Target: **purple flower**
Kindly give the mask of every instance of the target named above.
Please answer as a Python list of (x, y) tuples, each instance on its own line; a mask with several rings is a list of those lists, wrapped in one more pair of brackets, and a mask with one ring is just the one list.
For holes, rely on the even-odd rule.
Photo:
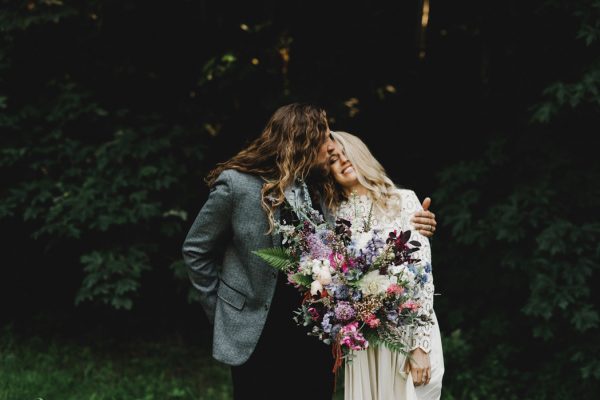
[(307, 236), (306, 241), (310, 252), (310, 256), (314, 259), (318, 259), (323, 260), (329, 259), (331, 254), (331, 250), (323, 241), (320, 235), (314, 233)]
[(341, 301), (336, 305), (335, 310), (335, 315), (338, 320), (342, 321), (346, 321), (351, 319), (355, 317), (356, 316), (356, 312), (353, 307), (349, 303), (345, 301)]

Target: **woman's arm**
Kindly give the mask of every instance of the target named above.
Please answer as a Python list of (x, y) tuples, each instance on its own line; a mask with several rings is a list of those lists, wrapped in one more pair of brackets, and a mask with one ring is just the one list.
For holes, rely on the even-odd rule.
[(198, 291), (200, 295), (200, 301), (210, 322), (214, 323), (214, 318), (219, 280), (218, 274), (219, 270), (217, 263), (218, 255), (215, 250), (221, 247), (220, 243), (230, 229), (233, 199), (233, 193), (231, 179), (226, 169), (218, 177), (211, 188), (208, 199), (198, 214), (187, 235), (182, 247), (183, 258), (188, 269), (188, 275), (192, 284)]
[[(412, 333), (411, 340), (409, 344), (410, 355), (407, 360), (407, 367), (412, 375), (415, 386), (419, 386), (428, 383), (431, 377), (431, 368), (429, 354), (431, 347), (431, 338), (432, 324), (428, 324), (423, 326), (417, 326)], [(421, 246), (419, 250), (413, 254), (425, 267), (425, 273), (426, 281), (421, 289), (420, 298), (421, 308), (418, 314), (428, 316), (433, 312), (433, 302), (434, 288), (431, 261), (431, 250), (429, 240), (418, 231), (413, 230), (411, 239), (420, 242)], [(409, 190), (403, 190), (401, 197), (401, 230), (413, 229), (409, 222), (409, 218), (414, 218), (415, 213), (422, 209), (421, 205), (415, 193)]]
[[(431, 250), (429, 240), (418, 231), (414, 230), (409, 221), (417, 212), (421, 210), (421, 204), (413, 191), (407, 190), (402, 190), (401, 201), (401, 230), (412, 230), (411, 240), (415, 240), (421, 243), (419, 251), (415, 252), (414, 256), (422, 261), (419, 262), (425, 267), (426, 273), (426, 281), (423, 286), (420, 295), (420, 299), (421, 307), (420, 314), (429, 316), (433, 311), (433, 302), (434, 288), (431, 261)], [(430, 336), (432, 325), (429, 324), (415, 328), (410, 345), (410, 351), (420, 347), (426, 353), (430, 352), (431, 346)]]

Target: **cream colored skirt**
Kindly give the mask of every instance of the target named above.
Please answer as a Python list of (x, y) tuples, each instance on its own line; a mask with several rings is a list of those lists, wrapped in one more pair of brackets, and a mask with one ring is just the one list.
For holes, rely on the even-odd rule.
[(384, 346), (375, 346), (363, 351), (353, 352), (354, 356), (351, 362), (345, 362), (345, 371), (344, 400), (435, 400), (440, 399), (444, 369), (444, 364), (439, 326), (435, 312), (433, 318), (435, 323), (431, 333), (432, 347), (430, 353), (431, 372), (432, 376), (429, 384), (415, 387), (412, 380), (412, 375), (402, 372), (407, 357), (397, 352), (393, 352)]

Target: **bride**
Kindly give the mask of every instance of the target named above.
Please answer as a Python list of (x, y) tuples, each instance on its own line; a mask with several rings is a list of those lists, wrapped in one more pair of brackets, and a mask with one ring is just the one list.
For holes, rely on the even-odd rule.
[[(434, 288), (432, 276), (430, 274), (421, 299), (426, 312), (432, 311), (434, 325), (416, 328), (414, 332), (401, 331), (410, 352), (409, 357), (390, 350), (384, 346), (372, 346), (365, 350), (355, 352), (351, 362), (345, 362), (345, 400), (383, 400), (400, 399), (405, 400), (440, 399), (444, 366), (439, 326), (433, 308), (433, 298)], [(387, 176), (382, 166), (373, 156), (365, 144), (357, 137), (345, 132), (331, 132), (337, 144), (335, 151), (330, 155), (329, 162), (332, 180), (325, 187), (324, 196), (329, 209), (334, 211), (337, 217), (351, 221), (353, 227), (377, 228), (387, 232), (395, 229), (404, 231), (412, 229), (410, 219), (414, 213), (422, 209), (419, 200), (413, 191), (397, 188)], [(411, 239), (419, 241), (422, 246), (415, 256), (423, 262), (431, 262), (431, 253), (428, 239), (413, 229)]]

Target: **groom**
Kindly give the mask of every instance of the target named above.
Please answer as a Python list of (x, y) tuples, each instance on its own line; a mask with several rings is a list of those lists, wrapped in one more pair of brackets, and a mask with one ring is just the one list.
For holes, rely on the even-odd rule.
[[(273, 269), (251, 252), (255, 250), (281, 245), (281, 237), (272, 230), (272, 221), (280, 219), (279, 208), (285, 201), (303, 201), (304, 195), (296, 184), (297, 180), (313, 181), (328, 173), (327, 159), (337, 146), (331, 138), (325, 111), (312, 105), (294, 103), (279, 108), (271, 117), (261, 135), (246, 148), (226, 162), (217, 165), (207, 178), (210, 189), (209, 197), (197, 216), (183, 244), (182, 251), (192, 285), (198, 290), (203, 308), (213, 326), (213, 358), (231, 366), (234, 399), (316, 399), (331, 400), (333, 388), (333, 359), (329, 347), (310, 336), (293, 322), (292, 316), (300, 301), (298, 292), (286, 282), (285, 276)], [(416, 217), (423, 226), (436, 226), (432, 213), (425, 211)]]

